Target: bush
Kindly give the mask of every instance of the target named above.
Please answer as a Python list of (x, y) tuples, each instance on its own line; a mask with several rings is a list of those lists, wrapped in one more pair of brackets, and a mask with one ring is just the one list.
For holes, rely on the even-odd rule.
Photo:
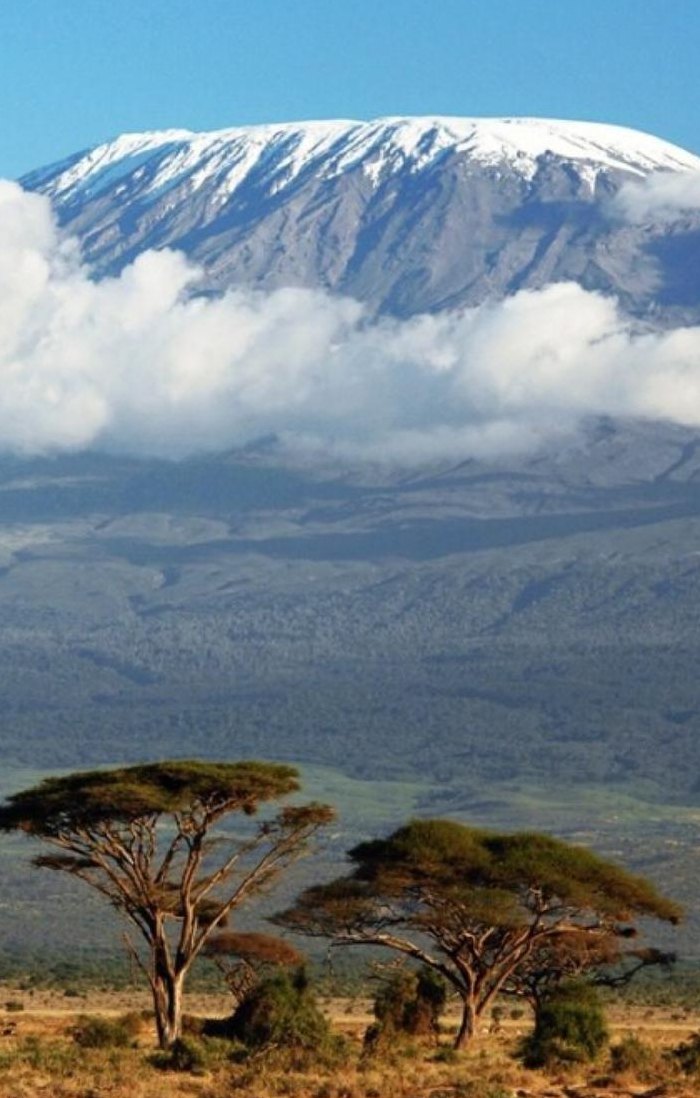
[(257, 1050), (272, 1047), (319, 1052), (329, 1051), (334, 1042), (328, 1022), (318, 1006), (302, 969), (294, 973), (282, 971), (262, 980), (242, 1001), (230, 1019), (218, 1025), (206, 1024), (205, 1033), (234, 1038), (250, 1049)]
[(205, 1073), (206, 1057), (205, 1052), (200, 1042), (190, 1037), (182, 1037), (177, 1039), (169, 1050), (155, 1053), (150, 1059), (153, 1066), (161, 1070), (201, 1075)]
[(365, 1044), (371, 1048), (393, 1041), (397, 1036), (422, 1037), (437, 1040), (439, 1033), (439, 1019), (445, 1007), (447, 996), (445, 984), (439, 975), (429, 968), (423, 968), (418, 971), (399, 971), (384, 983), (374, 1000), (374, 1013), (377, 1020), (365, 1033)]
[(685, 1074), (696, 1074), (700, 1073), (700, 1033), (695, 1033), (685, 1042), (676, 1047), (670, 1054), (673, 1059)]
[(655, 1058), (654, 1050), (647, 1044), (634, 1035), (628, 1035), (610, 1049), (611, 1066), (614, 1073), (631, 1073), (637, 1076), (645, 1076), (653, 1065)]
[(6, 1001), (4, 1005), (5, 1012), (14, 1013), (24, 1011), (25, 1007), (23, 1001), (11, 999)]
[(4, 1071), (15, 1072), (20, 1066), (39, 1072), (53, 1080), (62, 1078), (74, 1072), (82, 1054), (66, 1043), (43, 1039), (36, 1035), (32, 1034), (21, 1039), (15, 1047), (6, 1047), (0, 1050), (0, 1068)]
[(140, 1029), (141, 1022), (139, 1014), (130, 1013), (116, 1019), (110, 1019), (99, 1016), (79, 1016), (71, 1032), (74, 1041), (82, 1048), (123, 1048), (132, 1045)]
[(534, 1032), (523, 1041), (521, 1051), (526, 1067), (541, 1067), (559, 1063), (592, 1061), (607, 1043), (608, 1034), (600, 1001), (594, 988), (584, 983), (570, 982), (552, 990), (540, 1004), (536, 1014)]

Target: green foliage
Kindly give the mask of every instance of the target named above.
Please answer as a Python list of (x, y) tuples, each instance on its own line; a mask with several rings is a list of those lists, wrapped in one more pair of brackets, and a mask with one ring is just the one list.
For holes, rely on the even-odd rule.
[(594, 1059), (608, 1042), (608, 1033), (600, 1001), (595, 989), (588, 984), (571, 982), (552, 990), (541, 1003), (537, 1012), (534, 1031), (523, 1043), (521, 1049), (524, 1062), (528, 1067), (546, 1067), (557, 1063), (590, 1061)]
[(0, 809), (0, 829), (19, 830), (38, 835), (47, 835), (115, 820), (125, 822), (146, 816), (177, 812), (199, 803), (211, 810), (226, 805), (249, 814), (254, 813), (260, 803), (298, 790), (297, 771), (291, 766), (260, 762), (216, 763), (188, 760), (176, 760), (101, 771), (78, 772), (66, 776), (46, 779), (37, 786), (12, 794)]
[(489, 922), (509, 924), (519, 919), (518, 897), (522, 889), (535, 888), (546, 896), (555, 896), (570, 907), (594, 910), (614, 919), (627, 919), (633, 914), (650, 915), (676, 923), (682, 914), (678, 905), (660, 895), (650, 882), (602, 858), (591, 851), (536, 832), (499, 833), (468, 827), (451, 820), (413, 820), (386, 838), (360, 844), (349, 853), (356, 865), (355, 878), (390, 893), (426, 882), (469, 907), (477, 918), (490, 911)]
[(445, 982), (437, 973), (424, 966), (418, 971), (399, 971), (383, 982), (374, 1000), (374, 1012), (377, 1022), (366, 1031), (365, 1040), (366, 1047), (377, 1050), (401, 1037), (426, 1038), (436, 1040), (439, 1033), (439, 1019), (446, 1005), (447, 993)]
[[(544, 834), (525, 832), (499, 833), (468, 827), (452, 820), (414, 820), (384, 839), (361, 843), (349, 852), (356, 869), (348, 876), (306, 890), (291, 910), (283, 914), (278, 921), (298, 930), (333, 935), (337, 927), (381, 924), (381, 912), (387, 899), (398, 904), (404, 925), (420, 927), (427, 913), (459, 911), (462, 924), (478, 924), (509, 929), (528, 923), (533, 915), (527, 899), (532, 893), (547, 902), (567, 906), (575, 914), (593, 913), (611, 922), (644, 915), (677, 923), (682, 913), (679, 905), (659, 893), (649, 881), (589, 851)], [(439, 914), (429, 920), (432, 926), (453, 915)]]
[(690, 1075), (695, 1075), (700, 1074), (700, 1033), (695, 1033), (674, 1049), (671, 1054), (672, 1058), (684, 1073)]
[(51, 1080), (59, 1078), (76, 1070), (76, 1051), (74, 1046), (61, 1042), (45, 1040), (34, 1034), (29, 1034), (18, 1041), (0, 1049), (0, 1069), (15, 1072), (20, 1068), (27, 1068), (40, 1072)]
[(276, 1047), (323, 1052), (333, 1043), (329, 1024), (318, 1006), (303, 969), (291, 973), (282, 971), (264, 979), (248, 994), (227, 1023), (227, 1033), (252, 1050)]
[(72, 1038), (79, 1047), (87, 1049), (122, 1048), (128, 1047), (133, 1044), (141, 1029), (141, 1016), (137, 1013), (128, 1013), (116, 1019), (111, 1019), (100, 1016), (83, 1015), (79, 1016), (72, 1030)]
[(631, 1073), (639, 1077), (645, 1077), (656, 1059), (655, 1051), (651, 1046), (633, 1034), (628, 1034), (619, 1042), (610, 1048), (611, 1069), (616, 1073)]
[(429, 1009), (431, 1018), (437, 1022), (444, 1010), (447, 1002), (447, 986), (444, 978), (427, 966), (422, 966), (417, 975), (416, 999), (419, 1004), (424, 1004)]
[(207, 1057), (205, 1048), (201, 1042), (191, 1036), (184, 1036), (177, 1039), (169, 1050), (153, 1054), (150, 1059), (151, 1063), (160, 1070), (201, 1075), (205, 1074)]

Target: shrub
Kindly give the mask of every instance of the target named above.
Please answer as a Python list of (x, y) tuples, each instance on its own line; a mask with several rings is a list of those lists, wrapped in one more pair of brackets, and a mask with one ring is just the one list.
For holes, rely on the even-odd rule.
[(627, 1035), (617, 1044), (610, 1048), (611, 1067), (614, 1073), (632, 1073), (638, 1076), (643, 1076), (647, 1074), (652, 1066), (655, 1059), (654, 1049), (634, 1035)]
[(525, 1065), (529, 1067), (542, 1067), (558, 1063), (592, 1061), (608, 1042), (608, 1034), (603, 1013), (596, 990), (588, 984), (571, 982), (553, 989), (540, 1004), (536, 1014), (534, 1031), (522, 1044), (521, 1051)]
[(116, 1019), (110, 1019), (98, 1016), (79, 1016), (71, 1032), (74, 1041), (82, 1048), (123, 1048), (132, 1045), (140, 1029), (140, 1016), (135, 1013), (128, 1013)]
[[(282, 971), (264, 979), (243, 999), (230, 1019), (218, 1027), (218, 1033), (237, 1039), (249, 1049), (263, 1049), (271, 1046), (318, 1052), (328, 1051), (334, 1042), (328, 1022), (318, 1006), (303, 969), (293, 973)], [(213, 1033), (213, 1027), (206, 1027), (204, 1032)]]
[(205, 1074), (206, 1055), (201, 1043), (190, 1036), (177, 1039), (168, 1051), (159, 1051), (150, 1058), (153, 1065), (160, 1070), (187, 1073), (195, 1075)]
[(682, 1071), (686, 1074), (698, 1074), (700, 1071), (700, 1033), (694, 1033), (687, 1041), (682, 1043), (674, 1049), (670, 1054)]
[(14, 1013), (24, 1011), (25, 1007), (23, 1001), (11, 999), (6, 1001), (4, 1005), (5, 1012)]
[(365, 1044), (371, 1048), (392, 1041), (398, 1036), (425, 1037), (436, 1040), (439, 1034), (439, 1019), (445, 1007), (447, 996), (445, 983), (434, 970), (423, 968), (418, 971), (399, 971), (383, 984), (374, 1000), (374, 1013), (377, 1020), (365, 1033)]
[(62, 1042), (45, 1040), (34, 1034), (30, 1034), (20, 1040), (15, 1048), (5, 1048), (0, 1051), (0, 1067), (4, 1070), (15, 1071), (21, 1066), (41, 1073), (54, 1080), (73, 1074), (81, 1054), (75, 1048)]

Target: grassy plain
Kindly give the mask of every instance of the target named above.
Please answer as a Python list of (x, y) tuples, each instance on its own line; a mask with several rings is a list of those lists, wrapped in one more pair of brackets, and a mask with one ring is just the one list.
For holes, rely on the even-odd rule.
[[(77, 1004), (62, 1003), (54, 994), (35, 992), (31, 999), (17, 987), (0, 988), (0, 1098), (33, 1098), (41, 1093), (54, 1098), (168, 1098), (187, 1095), (196, 1098), (374, 1098), (622, 1098), (689, 1098), (700, 1095), (700, 1078), (681, 1073), (670, 1052), (700, 1028), (700, 1011), (617, 1004), (609, 1013), (613, 1048), (633, 1034), (644, 1046), (636, 1064), (616, 1064), (608, 1052), (591, 1065), (570, 1065), (546, 1072), (524, 1069), (515, 1056), (519, 1039), (528, 1027), (528, 1018), (506, 1018), (497, 1034), (486, 1029), (471, 1051), (454, 1057), (449, 1048), (449, 1032), (456, 1020), (448, 1016), (440, 1047), (410, 1045), (379, 1058), (362, 1056), (361, 1037), (370, 1019), (369, 1003), (363, 1000), (328, 1000), (324, 1005), (335, 1029), (347, 1037), (347, 1051), (337, 1063), (324, 1066), (275, 1051), (236, 1062), (226, 1041), (198, 1042), (201, 1062), (192, 1069), (176, 1072), (158, 1066), (145, 995), (90, 993)], [(81, 1048), (73, 1036), (82, 1014), (113, 1019), (127, 1012), (141, 1012), (128, 1047)], [(225, 1015), (227, 1002), (218, 997), (191, 996), (189, 1007), (200, 1016)], [(16, 1005), (14, 1010), (2, 1009), (2, 1002)]]

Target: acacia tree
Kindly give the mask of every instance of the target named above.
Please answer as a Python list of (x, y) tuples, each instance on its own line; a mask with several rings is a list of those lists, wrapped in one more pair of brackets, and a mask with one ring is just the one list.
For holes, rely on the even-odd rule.
[(255, 814), (260, 805), (299, 790), (298, 773), (290, 766), (260, 762), (212, 763), (197, 761), (168, 761), (104, 771), (83, 772), (45, 780), (39, 785), (11, 796), (0, 809), (0, 829), (24, 831), (57, 849), (34, 859), (35, 864), (80, 878), (109, 901), (138, 931), (141, 949), (127, 936), (127, 944), (151, 986), (159, 1044), (167, 1050), (181, 1033), (183, 987), (188, 973), (214, 933), (223, 926), (232, 911), (261, 890), (302, 851), (309, 840), (334, 814), (327, 805), (285, 807), (240, 838), (221, 829), (222, 821), (233, 813)]
[(233, 997), (235, 1007), (239, 1005), (261, 981), (280, 969), (302, 967), (305, 960), (304, 955), (288, 942), (278, 937), (256, 932), (223, 931), (212, 936), (205, 947), (204, 954), (213, 961), (221, 973)]
[(593, 937), (637, 916), (652, 916), (675, 923), (681, 914), (677, 905), (660, 895), (649, 882), (583, 849), (537, 833), (500, 834), (472, 828), (447, 820), (412, 821), (385, 839), (362, 843), (348, 853), (355, 870), (329, 884), (308, 888), (293, 907), (276, 918), (279, 923), (304, 933), (329, 937), (333, 945), (374, 945), (397, 951), (441, 973), (462, 1000), (462, 1019), (454, 1046), (461, 1047), (473, 1036), (478, 1018), (504, 986), (546, 945), (569, 934)]
[(614, 925), (597, 928), (564, 928), (560, 934), (554, 934), (541, 941), (500, 989), (503, 994), (523, 999), (529, 1003), (537, 1017), (544, 1001), (562, 984), (572, 981), (585, 981), (597, 987), (621, 987), (629, 984), (639, 972), (650, 967), (658, 967), (669, 970), (676, 961), (675, 953), (641, 944), (629, 944), (637, 938), (636, 928), (628, 925)]

